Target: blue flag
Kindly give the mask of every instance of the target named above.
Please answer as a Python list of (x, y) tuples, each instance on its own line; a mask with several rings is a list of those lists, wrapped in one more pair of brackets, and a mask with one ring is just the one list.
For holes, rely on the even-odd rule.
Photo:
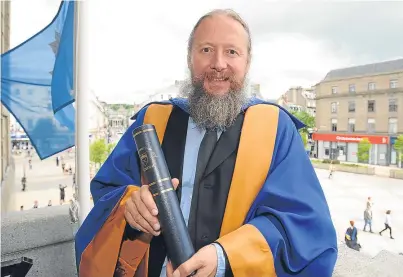
[(73, 106), (74, 99), (71, 95), (73, 84), (73, 39), (74, 1), (63, 1), (55, 18), (48, 26), (31, 38), (1, 56), (1, 102), (14, 116), (26, 133), (41, 159), (48, 157), (73, 146), (75, 138), (75, 111)]

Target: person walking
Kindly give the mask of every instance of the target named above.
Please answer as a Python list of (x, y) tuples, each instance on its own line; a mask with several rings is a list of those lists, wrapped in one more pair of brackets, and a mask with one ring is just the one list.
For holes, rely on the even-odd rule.
[(65, 188), (68, 186), (64, 185), (64, 186), (61, 184), (59, 184), (60, 194), (60, 205), (62, 205), (65, 201)]
[(388, 229), (389, 229), (390, 233), (390, 238), (393, 239), (394, 239), (392, 235), (392, 227), (391, 214), (391, 210), (389, 210), (386, 212), (385, 221), (385, 229), (384, 229), (378, 233), (381, 235), (382, 235), (382, 233)]
[(369, 227), (370, 233), (373, 233), (372, 228), (372, 212), (371, 208), (369, 208), (367, 207), (364, 212), (364, 219), (365, 223), (364, 226), (363, 231), (366, 231), (367, 224)]
[(335, 172), (335, 167), (333, 163), (333, 159), (330, 164), (329, 169), (330, 173), (329, 171), (329, 177), (327, 178), (331, 179), (333, 176), (334, 170)]

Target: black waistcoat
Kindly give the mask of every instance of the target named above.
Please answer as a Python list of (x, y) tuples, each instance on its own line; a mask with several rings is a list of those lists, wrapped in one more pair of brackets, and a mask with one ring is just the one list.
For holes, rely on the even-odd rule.
[[(234, 125), (222, 134), (209, 161), (204, 174), (199, 183), (194, 184), (192, 201), (188, 226), (189, 232), (196, 251), (218, 239), (220, 232), (229, 190), (235, 165), (236, 157), (244, 116), (244, 113), (239, 115)], [(178, 198), (181, 198), (182, 173), (189, 115), (177, 107), (174, 107), (167, 124), (165, 133), (162, 144), (162, 147), (172, 178), (178, 178), (180, 182), (177, 190)], [(162, 266), (166, 256), (166, 251), (163, 239), (163, 235), (152, 238), (150, 249), (148, 272), (148, 277), (159, 277), (161, 272)]]

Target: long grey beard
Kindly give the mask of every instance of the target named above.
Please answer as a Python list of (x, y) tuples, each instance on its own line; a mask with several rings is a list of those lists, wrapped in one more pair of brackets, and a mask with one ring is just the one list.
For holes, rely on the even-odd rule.
[(206, 92), (201, 84), (194, 84), (190, 81), (187, 81), (183, 86), (180, 93), (182, 97), (188, 98), (189, 110), (190, 115), (198, 127), (209, 129), (220, 130), (224, 131), (233, 125), (237, 117), (242, 110), (242, 108), (246, 103), (248, 98), (245, 89), (246, 81), (244, 87), (237, 91), (230, 91), (224, 95), (211, 95)]

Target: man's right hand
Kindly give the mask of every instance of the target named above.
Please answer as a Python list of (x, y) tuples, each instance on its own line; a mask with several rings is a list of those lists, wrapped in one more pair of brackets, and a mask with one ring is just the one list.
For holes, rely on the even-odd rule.
[[(152, 195), (149, 189), (148, 185), (142, 185), (140, 189), (132, 193), (131, 197), (126, 201), (125, 208), (125, 217), (130, 226), (139, 230), (145, 233), (148, 233), (157, 236), (160, 234), (160, 225), (157, 217), (158, 211), (156, 204)], [(172, 183), (175, 189), (176, 189), (179, 183), (177, 178), (172, 179)]]

